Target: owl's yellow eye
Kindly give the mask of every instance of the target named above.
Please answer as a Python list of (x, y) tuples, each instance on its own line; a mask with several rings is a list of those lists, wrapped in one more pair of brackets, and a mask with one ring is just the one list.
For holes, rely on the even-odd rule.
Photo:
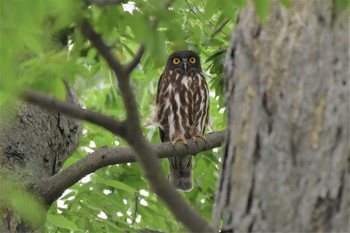
[(173, 60), (173, 64), (175, 64), (175, 65), (180, 63), (180, 59), (178, 58), (174, 58)]
[(196, 58), (192, 57), (189, 59), (190, 64), (191, 62), (193, 65), (196, 61)]

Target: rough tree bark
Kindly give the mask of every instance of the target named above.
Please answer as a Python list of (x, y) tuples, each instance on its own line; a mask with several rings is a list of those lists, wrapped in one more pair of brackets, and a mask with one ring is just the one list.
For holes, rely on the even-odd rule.
[[(2, 113), (0, 125), (0, 176), (14, 182), (22, 184), (25, 188), (48, 176), (49, 177), (58, 172), (64, 162), (74, 151), (79, 143), (79, 138), (81, 130), (81, 122), (75, 119), (69, 118), (59, 113), (47, 112), (38, 107), (21, 102), (14, 109), (11, 105), (8, 110), (2, 109)], [(9, 209), (0, 206), (0, 232), (32, 232), (35, 231)], [(77, 103), (76, 97), (72, 89), (67, 86), (67, 102)]]
[(213, 224), (218, 229), (220, 218), (224, 219), (222, 229), (226, 232), (348, 232), (350, 216), (350, 145), (349, 132), (350, 128), (349, 49), (349, 9), (340, 9), (335, 5), (337, 1), (294, 1), (288, 10), (276, 1), (271, 5), (270, 14), (266, 22), (261, 24), (257, 18), (252, 4), (243, 12), (233, 32), (231, 44), (226, 61), (226, 87), (229, 127), (223, 158), (222, 172), (218, 187), (216, 199), (217, 204), (213, 213)]

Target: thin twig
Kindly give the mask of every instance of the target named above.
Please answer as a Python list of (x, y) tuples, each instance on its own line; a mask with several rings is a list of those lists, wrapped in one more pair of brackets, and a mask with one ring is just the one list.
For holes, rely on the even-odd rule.
[(138, 205), (138, 193), (133, 194), (135, 195), (134, 199), (135, 205), (134, 203), (134, 208), (132, 220), (132, 224), (130, 225), (134, 225), (135, 222), (137, 217)]
[(230, 23), (230, 20), (228, 19), (224, 19), (216, 28), (211, 35), (210, 38), (213, 39), (215, 35), (216, 35), (220, 32), (222, 32), (222, 29), (226, 26), (229, 21)]
[(144, 51), (145, 50), (144, 45), (141, 45), (132, 61), (125, 65), (125, 69), (126, 73), (131, 73), (132, 70), (139, 64), (140, 60), (143, 55)]
[[(202, 18), (201, 20), (201, 16), (200, 18), (199, 15), (195, 12), (197, 11), (193, 10), (191, 4), (187, 1), (189, 0), (185, 0), (185, 1), (188, 6), (190, 10), (190, 12), (192, 12), (204, 25), (208, 25), (207, 24)], [(216, 26), (209, 21), (209, 25), (210, 24), (214, 27)]]
[[(189, 7), (190, 11), (205, 25), (206, 25), (210, 24), (209, 25), (215, 28), (215, 25), (209, 20), (208, 19), (208, 23), (207, 23), (197, 14), (195, 10), (192, 9), (192, 5), (190, 4), (188, 0), (185, 0), (185, 1)], [(219, 32), (223, 34), (227, 37), (231, 37), (230, 36), (221, 30), (222, 28), (220, 30), (216, 30), (213, 32), (217, 31), (217, 33), (219, 33)], [(202, 12), (195, 6), (197, 11), (201, 13), (202, 13)]]

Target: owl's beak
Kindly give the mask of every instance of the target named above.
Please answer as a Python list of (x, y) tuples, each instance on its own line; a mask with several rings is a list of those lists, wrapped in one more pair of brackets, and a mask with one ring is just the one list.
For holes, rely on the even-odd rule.
[(187, 59), (183, 59), (183, 67), (185, 71), (186, 73), (188, 68), (188, 63)]

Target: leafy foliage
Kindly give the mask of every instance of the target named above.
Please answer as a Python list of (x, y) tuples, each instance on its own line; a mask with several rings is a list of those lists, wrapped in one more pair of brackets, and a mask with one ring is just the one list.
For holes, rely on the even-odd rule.
[[(88, 19), (122, 63), (129, 61), (141, 43), (145, 44), (146, 50), (139, 66), (134, 70), (131, 77), (138, 103), (145, 135), (151, 143), (159, 142), (159, 133), (155, 126), (148, 125), (153, 115), (158, 79), (166, 62), (167, 56), (174, 50), (191, 49), (200, 54), (211, 92), (210, 121), (209, 132), (225, 129), (223, 117), (223, 63), (226, 49), (229, 45), (231, 31), (236, 21), (238, 10), (246, 4), (246, 0), (232, 1), (225, 0), (221, 1), (208, 0), (202, 1), (189, 0), (172, 2), (167, 8), (164, 1), (150, 0), (135, 0), (123, 4), (104, 6), (88, 5), (83, 1), (71, 1), (67, 0), (47, 1), (38, 0), (26, 1), (12, 0), (14, 1), (1, 1), (1, 41), (0, 106), (20, 88), (29, 87), (37, 89), (63, 99), (65, 94), (62, 78), (69, 81), (74, 87), (82, 104), (87, 108), (123, 119), (125, 114), (115, 77), (104, 60), (83, 36), (79, 30), (79, 22), (84, 18)], [(46, 232), (116, 232), (128, 230), (145, 229), (159, 230), (167, 232), (181, 232), (185, 229), (176, 222), (163, 203), (151, 192), (138, 164), (124, 164), (105, 167), (86, 177), (65, 192), (63, 196), (51, 206), (47, 217)], [(216, 150), (195, 155), (194, 171), (195, 189), (190, 192), (181, 194), (209, 221), (213, 204), (221, 150)], [(89, 123), (85, 123), (80, 146), (76, 153), (66, 161), (65, 168), (101, 146), (127, 146), (124, 142), (110, 133)], [(255, 1), (258, 14), (263, 20), (268, 12), (268, 1)], [(164, 170), (168, 173), (168, 161), (161, 160)], [(157, 28), (152, 28), (156, 18)]]
[(8, 208), (14, 210), (17, 214), (21, 216), (26, 223), (30, 226), (37, 228), (41, 227), (45, 219), (46, 210), (42, 203), (35, 197), (19, 184), (12, 182), (4, 177), (0, 177), (0, 191), (1, 189), (0, 202), (1, 208)]

